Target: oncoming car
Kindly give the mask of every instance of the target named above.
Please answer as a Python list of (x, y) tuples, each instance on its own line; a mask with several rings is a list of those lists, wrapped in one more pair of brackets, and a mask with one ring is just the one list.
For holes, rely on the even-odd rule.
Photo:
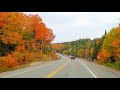
[(70, 58), (71, 60), (74, 59), (75, 61), (75, 56), (71, 56)]

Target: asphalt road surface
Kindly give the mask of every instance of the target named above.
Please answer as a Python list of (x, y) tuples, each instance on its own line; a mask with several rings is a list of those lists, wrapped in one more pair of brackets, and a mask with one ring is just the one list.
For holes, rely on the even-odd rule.
[(59, 60), (53, 61), (43, 64), (29, 67), (25, 68), (17, 69), (12, 71), (4, 72), (0, 73), (0, 78), (120, 78), (120, 72), (114, 71), (108, 68), (95, 64), (91, 62), (76, 58), (75, 60), (72, 60), (65, 56), (62, 56), (61, 54), (61, 59)]

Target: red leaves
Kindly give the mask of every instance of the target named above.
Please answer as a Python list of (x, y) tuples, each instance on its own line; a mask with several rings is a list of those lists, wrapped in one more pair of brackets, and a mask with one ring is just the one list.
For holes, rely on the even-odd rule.
[(43, 23), (37, 23), (35, 30), (36, 35), (35, 36), (35, 40), (39, 40), (40, 39), (45, 40), (47, 31), (47, 29)]
[(100, 51), (97, 55), (98, 62), (101, 63), (106, 61), (106, 60), (103, 53), (101, 52)]
[(53, 59), (57, 59), (57, 55), (56, 54), (53, 50), (51, 54)]
[(10, 21), (6, 19), (6, 15), (7, 16), (10, 14), (5, 12), (0, 12), (0, 26), (1, 28), (4, 24), (8, 24), (9, 22)]
[(43, 42), (49, 43), (54, 40), (54, 36), (55, 37), (51, 29), (47, 28), (45, 24), (44, 23), (39, 21), (40, 22), (37, 22), (35, 29), (35, 40), (40, 40), (38, 39), (45, 41)]
[(0, 26), (1, 28), (4, 24), (8, 24), (10, 22), (7, 20), (0, 20)]
[(64, 45), (62, 44), (54, 44), (53, 43), (52, 48), (54, 48), (54, 49), (59, 51), (59, 50), (64, 48)]
[(48, 29), (48, 31), (46, 39), (47, 43), (49, 43), (54, 40), (55, 36), (53, 33), (52, 29)]
[(20, 52), (24, 50), (25, 48), (25, 46), (24, 45), (20, 45), (16, 47), (16, 50)]
[(118, 61), (120, 57), (120, 26), (116, 28), (114, 28), (108, 33), (107, 34), (103, 43), (102, 48), (98, 55), (99, 55), (101, 59), (99, 60), (102, 62), (108, 61), (112, 59), (114, 61)]
[(6, 66), (9, 68), (14, 67), (18, 65), (17, 59), (11, 56), (13, 55), (9, 54), (6, 56), (5, 55)]
[[(27, 15), (23, 13), (19, 12), (0, 12), (0, 29), (2, 34), (0, 34), (0, 40), (2, 43), (6, 45), (9, 50), (8, 51), (6, 50), (7, 53), (11, 52), (12, 53), (5, 56), (4, 55), (4, 60), (6, 63), (6, 67), (12, 67), (17, 66), (17, 64), (29, 63), (34, 57), (37, 58), (41, 59), (42, 57), (42, 50), (41, 52), (40, 47), (42, 47), (42, 44), (40, 44), (39, 40), (42, 40), (45, 46), (46, 43), (46, 45), (51, 43), (51, 41), (53, 41), (55, 37), (53, 31), (51, 29), (47, 28), (45, 24), (42, 22), (42, 18), (38, 15)], [(1, 66), (1, 62), (0, 64)]]
[(87, 59), (90, 55), (90, 49), (87, 48), (85, 51), (85, 56)]
[(22, 43), (23, 39), (22, 41), (22, 35), (16, 32), (8, 32), (4, 33), (2, 36), (1, 34), (1, 39), (3, 43), (8, 44), (15, 44)]

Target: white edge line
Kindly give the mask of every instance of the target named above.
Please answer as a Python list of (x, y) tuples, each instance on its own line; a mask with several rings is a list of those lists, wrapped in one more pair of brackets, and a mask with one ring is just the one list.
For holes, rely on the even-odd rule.
[(39, 68), (36, 68), (28, 70), (21, 72), (10, 75), (3, 77), (1, 78), (5, 78), (13, 76), (20, 74), (31, 71), (37, 69), (41, 68), (42, 67), (37, 67)]
[[(45, 66), (40, 66), (42, 67), (39, 67), (32, 69), (21, 72), (10, 75), (3, 77), (0, 78), (5, 78), (13, 76), (20, 74), (31, 71), (37, 69), (44, 67)], [(55, 62), (50, 63), (53, 64)]]
[(80, 61), (79, 62), (85, 66), (92, 75), (96, 78), (98, 78), (87, 66), (83, 63)]

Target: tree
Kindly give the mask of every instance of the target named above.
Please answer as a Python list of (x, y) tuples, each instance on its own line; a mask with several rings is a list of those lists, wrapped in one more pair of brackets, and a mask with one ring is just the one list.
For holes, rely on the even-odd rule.
[(93, 56), (94, 48), (92, 47), (91, 46), (90, 53), (91, 59)]
[(63, 50), (63, 54), (66, 55), (68, 53), (66, 49), (64, 52)]
[[(37, 58), (41, 59), (42, 57), (42, 56), (41, 52), (43, 50), (47, 55), (47, 52), (51, 52), (52, 54), (52, 47), (50, 45), (53, 40), (54, 40), (55, 36), (52, 30), (53, 29), (48, 28), (43, 22), (41, 17), (40, 16), (36, 14), (37, 15), (28, 15), (24, 13), (20, 12), (0, 12), (0, 56), (4, 57), (4, 60), (8, 66), (12, 67), (11, 63), (12, 64), (14, 64), (13, 66), (17, 65), (18, 62), (18, 64), (29, 63), (33, 58)], [(43, 41), (41, 46), (41, 44), (41, 42), (39, 41)], [(41, 47), (44, 48), (41, 50)], [(55, 53), (54, 51), (54, 55), (55, 57)]]
[(116, 28), (113, 28), (106, 36), (103, 43), (102, 48), (100, 52), (101, 53), (103, 54), (105, 58), (103, 59), (105, 60), (101, 59), (101, 61), (106, 61), (106, 60), (110, 62), (114, 62), (118, 60), (119, 60), (120, 56), (120, 52), (118, 51), (120, 51), (119, 46), (120, 48), (120, 26)]
[(85, 56), (87, 59), (90, 55), (90, 49), (88, 47), (85, 51)]
[(79, 57), (84, 57), (84, 50), (81, 48), (80, 48), (77, 53)]

